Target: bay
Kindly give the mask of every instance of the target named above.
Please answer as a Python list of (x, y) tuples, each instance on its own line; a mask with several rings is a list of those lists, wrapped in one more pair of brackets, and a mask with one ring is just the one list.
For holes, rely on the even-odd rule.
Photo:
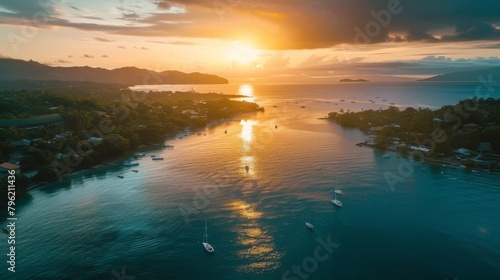
[[(124, 274), (140, 279), (283, 279), (376, 279), (500, 279), (500, 203), (500, 186), (498, 174), (481, 173), (479, 177), (464, 169), (448, 169), (435, 165), (416, 166), (403, 170), (404, 180), (391, 187), (386, 180), (387, 174), (401, 174), (402, 158), (383, 159), (381, 152), (353, 145), (366, 139), (363, 133), (354, 129), (346, 129), (320, 118), (332, 111), (386, 108), (391, 105), (434, 108), (456, 104), (459, 100), (475, 96), (477, 84), (421, 83), (363, 83), (358, 84), (306, 85), (287, 84), (247, 85), (140, 86), (135, 89), (211, 91), (252, 96), (246, 99), (265, 107), (265, 112), (243, 115), (193, 133), (189, 136), (166, 142), (176, 146), (173, 150), (147, 150), (147, 156), (140, 159), (137, 174), (122, 166), (110, 166), (78, 173), (63, 181), (35, 189), (19, 201), (17, 237), (17, 273), (5, 279), (120, 279)], [(343, 208), (336, 208), (331, 202), (336, 177), (343, 192)], [(209, 242), (216, 248), (213, 255), (206, 254), (202, 246), (205, 218), (208, 224)], [(308, 231), (304, 224), (307, 220), (315, 225), (315, 232)], [(152, 154), (164, 157), (164, 161), (151, 161)], [(8, 252), (4, 241), (1, 245), (2, 252)], [(327, 242), (336, 246), (326, 248)]]

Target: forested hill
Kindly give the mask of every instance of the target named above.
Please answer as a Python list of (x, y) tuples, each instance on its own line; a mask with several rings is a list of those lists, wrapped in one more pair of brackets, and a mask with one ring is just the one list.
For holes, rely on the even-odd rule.
[(464, 82), (468, 82), (472, 81), (474, 82), (478, 82), (481, 76), (487, 81), (492, 81), (496, 82), (496, 84), (500, 83), (500, 67), (494, 67), (490, 68), (477, 70), (466, 71), (454, 72), (436, 76), (421, 80), (419, 81), (447, 81)]
[(86, 66), (82, 67), (55, 67), (43, 64), (33, 61), (28, 61), (13, 59), (0, 59), (0, 81), (11, 80), (36, 80), (41, 81), (48, 80), (71, 81), (81, 81), (118, 84), (128, 86), (146, 84), (227, 84), (228, 80), (224, 78), (214, 75), (196, 72), (192, 73), (185, 73), (178, 71), (167, 71), (159, 72), (133, 67), (126, 67), (109, 70), (102, 68), (95, 68)]

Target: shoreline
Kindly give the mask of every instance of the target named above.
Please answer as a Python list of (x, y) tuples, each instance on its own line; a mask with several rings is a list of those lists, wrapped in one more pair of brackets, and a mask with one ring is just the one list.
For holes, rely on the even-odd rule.
[[(439, 159), (427, 156), (425, 156), (423, 162), (420, 162), (420, 165), (429, 163), (431, 164), (446, 165), (445, 168), (449, 167), (453, 169), (457, 169), (459, 168), (469, 170), (478, 170), (487, 171), (495, 173), (500, 173), (500, 170), (494, 169), (487, 169), (480, 167), (471, 167), (463, 166), (460, 160), (444, 159)], [(374, 145), (363, 142), (354, 144), (359, 147), (365, 147), (384, 152), (389, 152), (396, 153), (398, 157), (406, 158), (407, 159), (411, 157), (409, 155), (405, 155), (401, 153), (394, 149), (387, 148), (385, 149), (381, 149), (374, 146)]]
[[(119, 163), (124, 161), (132, 157), (137, 153), (140, 152), (165, 149), (168, 141), (172, 141), (177, 140), (177, 135), (188, 127), (184, 127), (184, 128), (174, 133), (167, 135), (158, 143), (145, 143), (141, 144), (133, 150), (129, 150), (124, 152), (123, 154), (111, 159), (104, 160), (100, 163), (85, 169), (78, 169), (71, 172), (64, 176), (62, 181), (57, 179), (57, 178), (31, 184), (26, 187), (26, 193), (32, 190), (54, 183), (61, 182), (66, 179), (77, 174), (90, 170), (97, 170), (108, 166), (120, 166)], [(221, 118), (221, 119), (215, 120), (209, 123), (204, 127), (197, 128), (190, 133), (193, 134), (197, 131), (207, 127), (215, 127), (224, 123), (227, 121), (232, 121), (232, 119)], [(236, 116), (244, 115), (249, 113), (241, 113)]]

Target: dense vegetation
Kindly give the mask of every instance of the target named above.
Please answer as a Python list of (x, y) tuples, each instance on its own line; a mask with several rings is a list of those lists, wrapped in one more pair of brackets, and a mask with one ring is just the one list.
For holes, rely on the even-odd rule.
[[(379, 148), (384, 149), (393, 144), (395, 140), (410, 145), (420, 145), (430, 147), (432, 152), (428, 156), (447, 155), (460, 148), (464, 148), (476, 151), (481, 142), (489, 142), (495, 154), (500, 154), (500, 99), (480, 99), (474, 98), (461, 101), (456, 106), (445, 106), (437, 110), (433, 110), (426, 108), (407, 108), (403, 110), (392, 106), (385, 110), (367, 110), (359, 112), (333, 112), (329, 114), (329, 118), (346, 127), (353, 127), (368, 131), (376, 131), (375, 146)], [(400, 147), (404, 152), (409, 147)]]
[[(200, 128), (215, 120), (230, 117), (240, 113), (254, 112), (261, 109), (258, 104), (228, 99), (235, 96), (228, 96), (218, 93), (200, 94), (192, 92), (137, 92), (115, 86), (91, 83), (45, 82), (23, 82), (25, 90), (18, 84), (11, 84), (11, 89), (0, 90), (0, 119), (16, 119), (34, 117), (47, 114), (61, 114), (64, 123), (34, 128), (18, 127), (8, 127), (0, 128), (0, 161), (13, 161), (13, 154), (19, 158), (22, 172), (37, 171), (34, 181), (42, 181), (56, 178), (57, 163), (66, 162), (70, 159), (78, 163), (71, 167), (72, 171), (91, 167), (106, 160), (115, 158), (130, 150), (136, 149), (142, 143), (161, 143), (166, 136), (174, 135), (185, 128)], [(20, 139), (27, 139), (32, 142), (28, 145), (15, 145)], [(2, 183), (2, 189), (8, 184)]]

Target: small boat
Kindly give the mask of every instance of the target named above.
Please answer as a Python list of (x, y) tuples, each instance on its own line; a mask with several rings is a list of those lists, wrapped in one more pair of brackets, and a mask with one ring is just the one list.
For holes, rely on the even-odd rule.
[(342, 207), (343, 205), (341, 201), (337, 199), (337, 191), (336, 187), (337, 187), (337, 183), (336, 181), (336, 185), (334, 192), (334, 199), (330, 201), (333, 203), (333, 204), (339, 207)]
[(302, 105), (302, 106), (299, 107), (301, 108), (306, 108), (306, 107)]
[(312, 231), (314, 231), (314, 227), (311, 223), (307, 222), (305, 222), (306, 227)]
[(341, 201), (337, 199), (337, 194), (338, 193), (334, 192), (334, 199), (330, 201), (333, 203), (333, 204), (339, 207), (342, 207), (343, 205)]
[(124, 160), (123, 165), (128, 167), (133, 166), (137, 166), (140, 164), (137, 162), (129, 161), (125, 161)]
[(334, 192), (339, 195), (343, 195), (344, 194), (342, 190), (338, 189), (337, 190), (338, 181), (336, 177), (336, 181), (335, 188)]
[(137, 153), (133, 156), (138, 157), (143, 157), (147, 154), (141, 153)]
[(205, 249), (208, 253), (212, 253), (214, 252), (214, 248), (208, 243), (208, 240), (207, 223), (205, 219), (205, 229), (204, 242), (202, 242), (203, 245)]
[(138, 170), (134, 170), (136, 169), (130, 171), (135, 172), (136, 172), (137, 174)]
[(123, 180), (124, 176), (122, 175), (117, 175), (118, 178), (122, 178)]
[(152, 158), (156, 157), (156, 155), (151, 155), (151, 159)]
[(152, 160), (164, 160), (164, 158), (162, 157), (153, 157)]
[(227, 130), (225, 130), (224, 133), (227, 134)]
[(382, 158), (387, 159), (391, 158), (391, 155), (389, 154), (384, 154), (382, 157)]

